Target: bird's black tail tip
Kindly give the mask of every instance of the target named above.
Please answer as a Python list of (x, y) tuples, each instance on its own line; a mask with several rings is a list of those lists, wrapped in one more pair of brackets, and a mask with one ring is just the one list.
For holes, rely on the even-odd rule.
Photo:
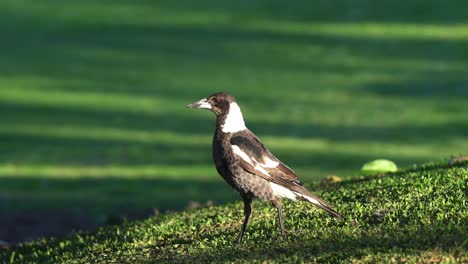
[(332, 212), (334, 213), (329, 213), (329, 214), (337, 219), (341, 219), (342, 218), (341, 214), (335, 211)]
[(342, 218), (341, 214), (336, 211), (328, 206), (325, 206), (321, 208), (323, 209), (331, 216), (335, 217), (336, 219), (340, 219)]

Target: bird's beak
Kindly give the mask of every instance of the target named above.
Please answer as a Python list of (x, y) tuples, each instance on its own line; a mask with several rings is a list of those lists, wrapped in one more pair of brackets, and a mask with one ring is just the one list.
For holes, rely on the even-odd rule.
[(187, 105), (186, 107), (189, 108), (209, 109), (213, 108), (212, 107), (210, 103), (208, 103), (206, 98), (200, 100)]

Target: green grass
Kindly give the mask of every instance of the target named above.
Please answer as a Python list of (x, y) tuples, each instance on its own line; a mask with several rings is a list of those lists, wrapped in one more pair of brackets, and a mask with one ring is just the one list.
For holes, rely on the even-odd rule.
[(275, 209), (265, 202), (255, 202), (253, 219), (247, 230), (245, 241), (241, 246), (235, 246), (234, 242), (242, 220), (242, 202), (176, 213), (158, 215), (142, 221), (127, 222), (122, 225), (103, 227), (92, 233), (80, 233), (71, 235), (64, 239), (41, 239), (0, 254), (0, 258), (13, 263), (200, 263), (216, 262), (237, 263), (285, 263), (310, 262), (327, 263), (348, 262), (371, 263), (407, 262), (412, 263), (445, 262), (467, 263), (468, 259), (466, 234), (468, 230), (467, 205), (468, 161), (451, 166), (444, 164), (428, 164), (396, 173), (373, 176), (313, 187), (316, 193), (334, 204), (344, 217), (341, 221), (331, 218), (311, 205), (304, 203), (285, 202), (284, 212), (286, 229), (288, 234), (287, 240), (280, 239)]
[(210, 146), (215, 117), (206, 112), (188, 111), (184, 105), (218, 91), (229, 91), (237, 97), (250, 128), (259, 135), (276, 155), (297, 171), (304, 182), (317, 182), (328, 174), (353, 175), (364, 162), (378, 158), (392, 159), (401, 166), (468, 153), (468, 116), (466, 112), (468, 93), (468, 25), (465, 11), (468, 7), (467, 1), (405, 1), (399, 4), (394, 1), (337, 1), (333, 3), (302, 1), (292, 4), (283, 4), (279, 1), (98, 1), (27, 1), (5, 0), (0, 3), (0, 175), (0, 212), (10, 212), (52, 209), (83, 214), (102, 219), (108, 214), (150, 208), (183, 209), (189, 200), (224, 202), (234, 201), (238, 196), (217, 176), (211, 161)]

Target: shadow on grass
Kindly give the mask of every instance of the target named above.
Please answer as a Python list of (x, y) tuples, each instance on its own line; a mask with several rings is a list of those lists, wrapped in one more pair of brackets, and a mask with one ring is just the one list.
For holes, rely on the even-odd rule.
[[(422, 99), (443, 98), (448, 100), (456, 98), (462, 99), (464, 98), (468, 100), (468, 79), (463, 77), (460, 74), (458, 80), (437, 80), (435, 77), (433, 80), (419, 81), (411, 81), (403, 83), (397, 85), (385, 83), (379, 83), (373, 84), (363, 87), (364, 90), (383, 96), (410, 98), (413, 100)], [(440, 109), (443, 110), (450, 110), (450, 105), (447, 109)], [(456, 106), (452, 106), (458, 111), (461, 109), (456, 109)]]
[(231, 14), (235, 20), (250, 16), (277, 20), (290, 21), (319, 22), (365, 22), (369, 21), (382, 22), (435, 24), (449, 24), (462, 23), (468, 20), (464, 11), (459, 8), (467, 3), (462, 0), (451, 1), (448, 3), (442, 3), (436, 0), (413, 0), (405, 2), (404, 9), (400, 3), (390, 0), (383, 0), (378, 3), (374, 2), (357, 2), (346, 0), (340, 0), (336, 1), (332, 4), (328, 2), (312, 2), (305, 0), (298, 0), (293, 6), (281, 1), (242, 1), (237, 4), (227, 3), (223, 1), (207, 1), (202, 4), (198, 2), (186, 1), (179, 2), (169, 1), (160, 1), (155, 5), (148, 4), (147, 7), (156, 6), (167, 10), (179, 12), (189, 11), (202, 12), (209, 12), (217, 14)]
[(187, 208), (190, 201), (199, 202), (202, 206), (208, 201), (220, 204), (237, 200), (238, 196), (232, 189), (219, 178), (211, 180), (200, 180), (190, 179), (180, 180), (141, 178), (119, 178), (108, 176), (110, 177), (66, 179), (27, 177), (0, 177), (0, 196), (1, 220), (0, 239), (9, 242), (18, 242), (26, 240), (36, 239), (42, 236), (63, 235), (74, 229), (89, 230), (99, 225), (111, 223), (116, 219), (123, 218), (133, 219), (146, 217), (157, 212), (162, 212), (176, 208)]

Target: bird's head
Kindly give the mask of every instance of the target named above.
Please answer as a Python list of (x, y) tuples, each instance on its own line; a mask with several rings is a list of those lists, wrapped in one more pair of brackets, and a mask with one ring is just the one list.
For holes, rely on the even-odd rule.
[(235, 100), (233, 96), (229, 94), (224, 92), (220, 92), (211, 95), (206, 98), (200, 100), (187, 105), (187, 108), (209, 109), (211, 111), (216, 115), (221, 124), (223, 132), (236, 132), (245, 129), (245, 125), (241, 111)]
[(209, 109), (217, 115), (227, 114), (229, 111), (231, 103), (236, 103), (234, 97), (228, 93), (220, 92), (221, 93), (216, 93), (209, 96), (208, 97), (192, 103), (186, 106), (190, 108)]

